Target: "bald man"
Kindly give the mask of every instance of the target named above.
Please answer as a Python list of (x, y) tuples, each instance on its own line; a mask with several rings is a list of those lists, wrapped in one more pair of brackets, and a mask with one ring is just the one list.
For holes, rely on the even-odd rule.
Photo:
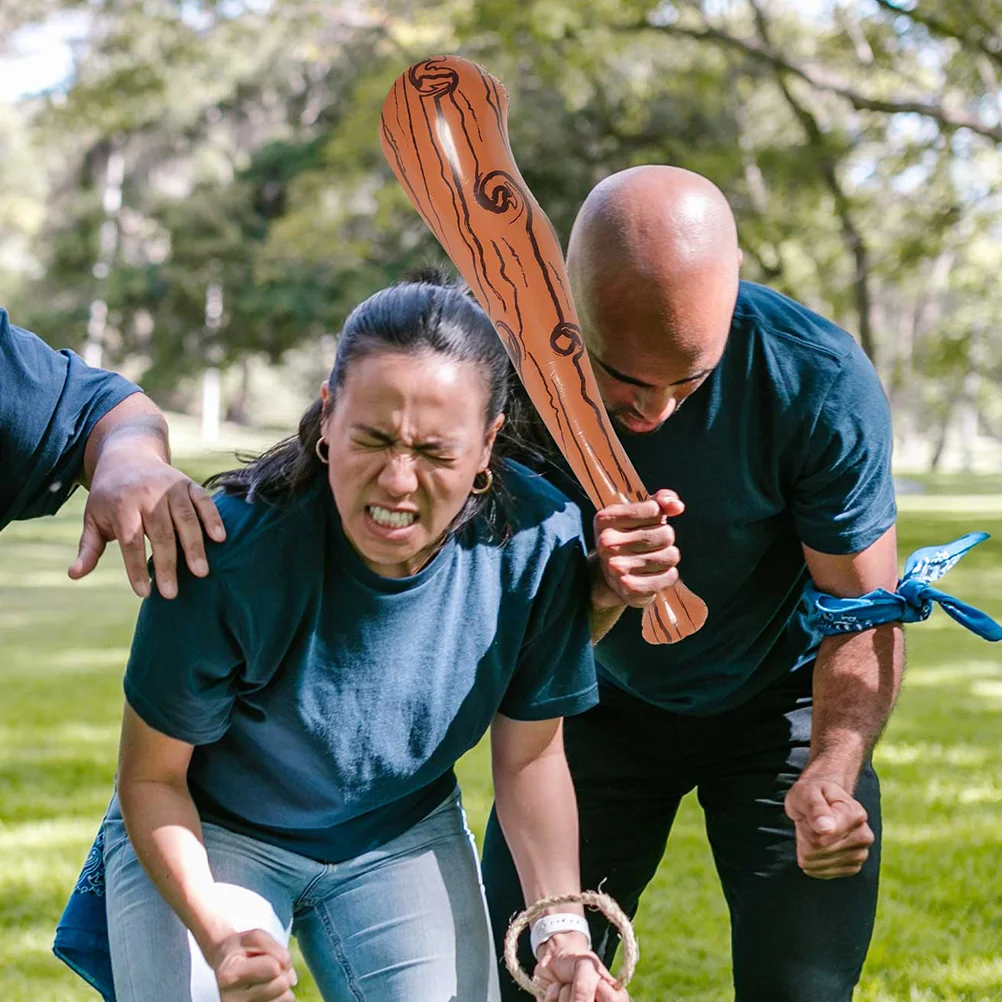
[[(587, 197), (573, 228), (567, 262), (584, 335), (604, 401), (645, 484), (668, 487), (649, 502), (607, 509), (595, 515), (593, 611), (601, 685), (601, 705), (565, 723), (567, 753), (579, 799), (583, 887), (602, 886), (632, 914), (660, 864), (680, 798), (695, 788), (731, 919), (736, 1002), (849, 1002), (871, 938), (876, 904), (880, 837), (879, 787), (869, 756), (896, 699), (903, 663), (902, 633), (896, 624), (823, 639), (809, 621), (803, 589), (810, 578), (822, 592), (845, 597), (896, 586), (895, 505), (890, 463), (892, 438), (889, 407), (873, 367), (850, 335), (801, 305), (761, 286), (739, 280), (740, 254), (733, 214), (719, 190), (699, 175), (669, 167), (640, 167), (607, 178)], [(641, 639), (641, 607), (674, 578), (680, 554), (687, 584), (708, 603), (709, 617), (701, 632), (673, 646), (649, 646)], [(485, 846), (484, 874), (498, 941), (509, 916), (523, 905), (503, 837), (492, 817)], [(685, 898), (669, 891), (663, 942), (682, 942), (688, 917)], [(592, 920), (592, 942), (610, 965), (617, 941), (604, 922)], [(507, 978), (505, 999), (524, 998)]]

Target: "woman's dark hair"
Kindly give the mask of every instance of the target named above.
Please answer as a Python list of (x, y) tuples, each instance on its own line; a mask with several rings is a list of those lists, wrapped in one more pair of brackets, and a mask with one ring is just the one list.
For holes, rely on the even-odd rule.
[(329, 381), (330, 394), (326, 410), (318, 397), (301, 418), (298, 434), (282, 441), (241, 468), (213, 475), (205, 484), (235, 495), (279, 503), (304, 491), (325, 470), (315, 451), (324, 421), (351, 366), (364, 357), (381, 352), (434, 352), (450, 360), (474, 363), (481, 375), (488, 392), (485, 420), (489, 424), (502, 412), (507, 418), (496, 440), (489, 466), (495, 481), (488, 492), (470, 496), (449, 530), (455, 533), (481, 516), (494, 539), (506, 540), (513, 532), (511, 502), (504, 475), (505, 458), (534, 462), (546, 452), (546, 433), (513, 370), (504, 348), (488, 317), (463, 286), (451, 281), (439, 269), (424, 269), (368, 297), (349, 314), (339, 335), (335, 360)]

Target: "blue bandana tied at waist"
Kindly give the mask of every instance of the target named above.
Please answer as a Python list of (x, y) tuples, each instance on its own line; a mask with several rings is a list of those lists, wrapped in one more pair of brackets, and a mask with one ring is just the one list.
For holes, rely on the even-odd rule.
[(942, 546), (925, 547), (914, 552), (906, 562), (904, 572), (895, 592), (879, 589), (858, 597), (840, 598), (822, 593), (809, 582), (805, 590), (811, 613), (811, 621), (824, 635), (857, 632), (891, 622), (912, 623), (927, 620), (932, 612), (934, 603), (938, 603), (949, 616), (980, 637), (993, 642), (1002, 640), (1002, 626), (985, 613), (931, 586), (957, 563), (966, 553), (989, 537), (985, 532), (973, 532)]

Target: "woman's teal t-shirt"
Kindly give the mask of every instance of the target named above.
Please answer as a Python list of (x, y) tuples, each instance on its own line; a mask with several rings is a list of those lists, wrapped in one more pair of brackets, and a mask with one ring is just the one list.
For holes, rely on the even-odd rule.
[(451, 538), (420, 573), (404, 579), (384, 578), (367, 569), (346, 539), (326, 482), (280, 507), (224, 495), (216, 498), (228, 535), (226, 543), (210, 546), (211, 576), (200, 580), (183, 571), (178, 597), (168, 602), (155, 593), (142, 606), (125, 681), (126, 699), (154, 729), (195, 746), (188, 783), (202, 818), (329, 863), (347, 859), (402, 834), (453, 789), (455, 760), (479, 741), (497, 712), (516, 719), (537, 720), (579, 713), (598, 702), (589, 634), (587, 569), (578, 509), (555, 489), (515, 463), (504, 474), (519, 524), (512, 539), (500, 546), (477, 524)]

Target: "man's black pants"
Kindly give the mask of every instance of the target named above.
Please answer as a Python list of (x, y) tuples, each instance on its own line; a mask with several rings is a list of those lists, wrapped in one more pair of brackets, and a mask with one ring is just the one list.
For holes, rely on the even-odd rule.
[[(850, 1002), (871, 939), (877, 899), (880, 839), (879, 783), (870, 765), (863, 771), (855, 796), (864, 805), (877, 840), (860, 874), (826, 881), (808, 877), (798, 868), (793, 825), (784, 812), (784, 796), (807, 763), (811, 724), (811, 666), (789, 674), (742, 706), (714, 716), (695, 717), (664, 711), (610, 686), (603, 686), (599, 707), (565, 721), (565, 744), (578, 798), (581, 830), (582, 887), (609, 892), (631, 916), (660, 863), (681, 797), (694, 788), (705, 814), (707, 834), (731, 915), (735, 1002)], [(508, 921), (524, 904), (515, 869), (496, 818), (492, 813), (485, 840), (483, 870), (498, 956)], [(594, 948), (609, 966), (619, 940), (600, 916), (590, 915)], [(503, 1000), (513, 1002), (527, 999), (502, 969)], [(686, 902), (678, 899), (673, 912), (680, 928), (687, 922)], [(533, 960), (523, 937), (523, 966), (531, 972)]]

